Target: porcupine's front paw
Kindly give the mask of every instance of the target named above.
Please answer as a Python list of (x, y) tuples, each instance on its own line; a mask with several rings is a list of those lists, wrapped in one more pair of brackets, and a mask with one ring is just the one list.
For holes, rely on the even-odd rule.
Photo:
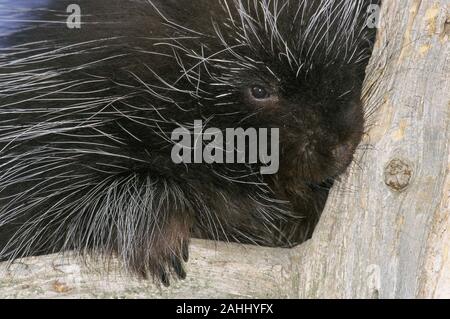
[(146, 248), (140, 248), (140, 253), (137, 254), (138, 257), (131, 262), (131, 270), (140, 276), (145, 279), (152, 277), (156, 283), (161, 283), (166, 287), (170, 285), (171, 279), (186, 279), (186, 273), (184, 267), (184, 263), (188, 261), (189, 257), (189, 244), (190, 240), (189, 228), (187, 223), (181, 221), (173, 220), (165, 226), (154, 232), (149, 238)]
[(184, 268), (184, 263), (188, 261), (189, 255), (189, 239), (185, 239), (180, 242), (171, 244), (167, 243), (161, 247), (151, 251), (152, 256), (150, 258), (148, 266), (151, 274), (156, 282), (161, 282), (164, 286), (169, 287), (171, 278), (184, 280), (186, 277), (186, 272)]

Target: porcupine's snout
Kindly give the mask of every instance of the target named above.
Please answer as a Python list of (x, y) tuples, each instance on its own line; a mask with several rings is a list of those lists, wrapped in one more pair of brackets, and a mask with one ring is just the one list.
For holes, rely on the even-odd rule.
[(359, 96), (355, 94), (349, 94), (345, 100), (340, 100), (336, 97), (323, 94), (323, 98), (317, 98), (313, 101), (303, 98), (292, 103), (285, 103), (287, 115), (285, 123), (281, 130), (282, 140), (282, 163), (289, 168), (296, 167), (298, 176), (305, 181), (313, 183), (321, 183), (328, 179), (332, 179), (344, 172), (353, 159), (353, 155), (362, 138), (364, 127), (363, 110)]

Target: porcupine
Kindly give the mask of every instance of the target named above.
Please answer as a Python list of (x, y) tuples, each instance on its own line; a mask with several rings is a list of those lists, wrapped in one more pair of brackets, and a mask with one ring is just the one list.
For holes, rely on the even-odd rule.
[[(334, 179), (346, 170), (364, 133), (364, 113), (361, 101), (362, 86), (376, 31), (366, 26), (368, 5), (378, 2), (369, 0), (247, 0), (80, 0), (1, 1), (0, 67), (0, 257), (10, 261), (20, 257), (73, 250), (83, 255), (94, 253), (105, 258), (117, 255), (125, 269), (168, 285), (171, 277), (184, 278), (190, 238), (195, 237), (277, 247), (291, 247), (310, 238), (322, 211)], [(189, 124), (202, 118), (208, 128), (280, 128), (280, 170), (274, 175), (261, 175), (256, 164), (207, 164), (177, 165), (171, 159), (170, 131)], [(66, 8), (74, 2), (81, 10), (81, 28), (68, 28)]]

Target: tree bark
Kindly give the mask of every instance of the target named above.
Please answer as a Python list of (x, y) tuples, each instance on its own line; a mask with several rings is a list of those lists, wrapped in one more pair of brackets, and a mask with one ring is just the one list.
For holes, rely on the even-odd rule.
[(326, 208), (311, 240), (294, 249), (274, 249), (201, 241), (195, 241), (191, 247), (191, 261), (188, 265), (188, 278), (167, 288), (158, 287), (147, 281), (138, 281), (120, 273), (116, 261), (109, 265), (109, 272), (100, 271), (104, 266), (88, 262), (84, 263), (71, 256), (47, 256), (24, 259), (10, 266), (0, 265), (0, 297), (40, 297), (63, 298), (99, 297), (160, 298), (357, 298), (450, 298), (450, 142), (450, 48), (448, 44), (450, 33), (449, 0), (384, 0), (379, 35), (366, 81), (365, 99), (368, 121), (368, 132), (363, 147), (358, 151), (355, 162), (346, 175), (333, 189)]

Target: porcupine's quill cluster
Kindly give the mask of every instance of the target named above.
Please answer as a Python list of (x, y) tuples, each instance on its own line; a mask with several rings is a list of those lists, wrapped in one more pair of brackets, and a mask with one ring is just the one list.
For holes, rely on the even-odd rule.
[[(187, 247), (190, 235), (258, 244), (287, 246), (303, 241), (309, 237), (326, 199), (327, 188), (317, 181), (320, 170), (329, 179), (336, 177), (348, 164), (333, 163), (329, 154), (319, 154), (327, 163), (317, 168), (309, 154), (290, 153), (305, 137), (301, 131), (303, 118), (319, 123), (316, 114), (309, 116), (287, 108), (265, 114), (266, 108), (244, 102), (242, 90), (256, 81), (274, 84), (281, 95), (296, 96), (296, 104), (306, 100), (320, 109), (321, 83), (328, 81), (320, 72), (342, 80), (335, 72), (343, 68), (356, 69), (362, 82), (364, 67), (371, 53), (372, 30), (365, 28), (367, 6), (376, 1), (360, 0), (350, 1), (328, 0), (319, 1), (257, 0), (200, 1), (193, 4), (188, 1), (80, 1), (83, 25), (80, 31), (68, 30), (61, 19), (70, 0), (50, 0), (40, 9), (23, 11), (30, 18), (21, 20), (19, 30), (0, 37), (0, 258), (11, 261), (22, 256), (74, 249), (83, 254), (93, 251), (106, 258), (116, 253), (127, 269), (144, 275), (150, 273), (167, 283), (171, 270), (184, 277), (181, 261), (187, 259)], [(286, 171), (268, 180), (259, 175), (259, 170), (251, 165), (203, 165), (199, 167), (174, 166), (170, 161), (171, 133), (178, 126), (190, 127), (195, 119), (202, 119), (207, 127), (286, 127), (281, 143)], [(359, 91), (360, 84), (357, 80), (348, 87), (337, 84), (338, 100)], [(361, 118), (354, 133), (357, 144), (362, 133)], [(297, 82), (298, 89), (290, 86)]]

